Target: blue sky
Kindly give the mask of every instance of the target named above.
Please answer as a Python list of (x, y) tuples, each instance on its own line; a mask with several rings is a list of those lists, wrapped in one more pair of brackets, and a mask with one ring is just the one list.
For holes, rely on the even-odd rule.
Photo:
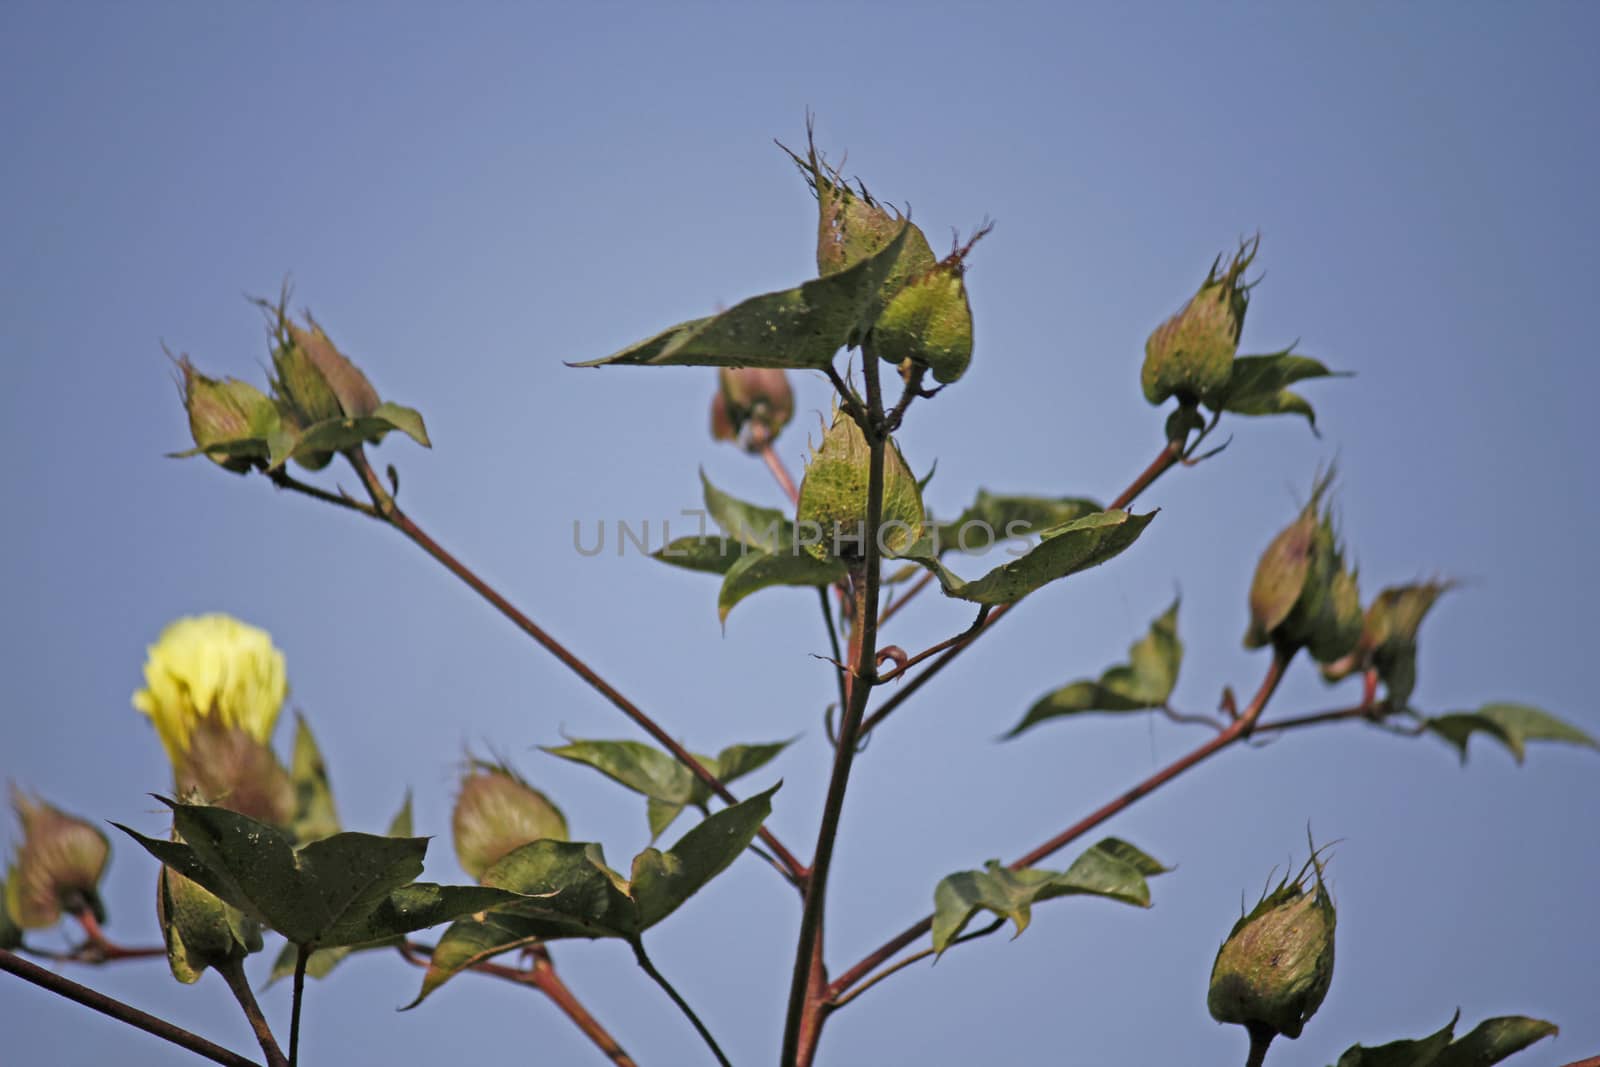
[[(886, 726), (857, 765), (830, 904), (829, 963), (841, 968), (925, 912), (939, 876), (1027, 849), (1203, 739), (1191, 728), (1135, 716), (1052, 725), (1010, 744), (993, 740), (1043, 691), (1111, 664), (1180, 588), (1187, 657), (1175, 700), (1207, 711), (1223, 685), (1252, 690), (1263, 663), (1239, 646), (1254, 558), (1294, 511), (1318, 465), (1338, 458), (1340, 519), (1368, 589), (1438, 572), (1466, 580), (1424, 629), (1417, 705), (1433, 712), (1521, 698), (1600, 732), (1587, 681), (1599, 507), (1586, 463), (1600, 378), (1594, 368), (1596, 12), (1590, 5), (855, 7), (224, 6), (11, 4), (0, 10), (4, 347), (0, 664), (11, 683), (0, 771), (78, 813), (160, 827), (149, 793), (168, 784), (159, 743), (129, 705), (147, 643), (176, 615), (222, 609), (269, 628), (288, 655), (294, 697), (322, 738), (347, 824), (376, 831), (410, 787), (421, 831), (441, 835), (465, 749), (504, 752), (619, 864), (646, 842), (637, 800), (532, 748), (564, 736), (633, 737), (626, 722), (393, 533), (168, 453), (187, 444), (162, 342), (213, 372), (259, 378), (266, 346), (245, 294), (275, 294), (284, 277), (387, 397), (422, 408), (437, 447), (385, 444), (413, 515), (696, 748), (804, 735), (769, 775), (784, 777), (771, 827), (804, 850), (812, 839), (829, 755), (820, 720), (831, 689), (811, 594), (779, 590), (750, 600), (719, 630), (713, 582), (636, 557), (575, 555), (572, 522), (670, 517), (698, 502), (698, 465), (727, 490), (777, 503), (764, 469), (705, 435), (710, 372), (567, 369), (678, 321), (809, 276), (815, 206), (772, 138), (797, 143), (813, 110), (821, 143), (934, 237), (996, 219), (970, 263), (978, 351), (967, 379), (914, 411), (901, 443), (914, 469), (939, 460), (929, 506), (951, 515), (979, 488), (1113, 497), (1160, 447), (1161, 419), (1136, 383), (1143, 340), (1242, 233), (1264, 237), (1245, 348), (1299, 347), (1358, 377), (1309, 386), (1325, 435), (1288, 420), (1233, 420), (1223, 456), (1167, 478), (1143, 500), (1163, 512), (1124, 558), (1034, 597)], [(1464, 769), (1445, 746), (1349, 726), (1227, 753), (1106, 827), (1172, 864), (1148, 912), (1085, 899), (1045, 904), (1020, 940), (989, 939), (888, 981), (830, 1023), (822, 1062), (848, 1064), (1046, 1057), (1069, 1066), (1243, 1061), (1244, 1039), (1205, 1014), (1206, 974), (1242, 899), (1302, 852), (1307, 827), (1339, 843), (1329, 874), (1339, 907), (1339, 962), (1326, 1006), (1269, 1064), (1322, 1067), (1344, 1049), (1508, 1012), (1546, 1016), (1564, 1033), (1514, 1062), (1556, 1065), (1600, 1051), (1600, 941), (1586, 889), (1600, 877), (1595, 753), (1536, 747), (1524, 766), (1481, 746)], [(583, 1064), (596, 1057), (550, 1007), (519, 988), (467, 978), (405, 1016), (418, 977), (398, 960), (375, 955), (312, 990), (304, 1037), (317, 1062), (409, 1062), (508, 1055)], [(773, 1059), (798, 908), (768, 869), (741, 862), (654, 935), (654, 953), (741, 1064)], [(557, 945), (561, 973), (643, 1064), (701, 1063), (694, 1036), (616, 945)], [(0, 983), (0, 1032), (17, 1062), (169, 1064), (169, 1049), (9, 979)], [(181, 989), (153, 962), (73, 975), (247, 1051), (251, 1040), (218, 981)], [(152, 862), (118, 841), (108, 885), (114, 935), (131, 943), (154, 939)], [(931, 601), (896, 623), (895, 642), (917, 649), (966, 625), (963, 607)], [(1286, 714), (1344, 704), (1301, 667), (1273, 706)], [(805, 413), (778, 449), (797, 468), (812, 419)], [(797, 382), (802, 414), (828, 404), (820, 377)], [(428, 873), (460, 877), (442, 835)], [(286, 1020), (287, 990), (273, 988), (266, 1010)]]

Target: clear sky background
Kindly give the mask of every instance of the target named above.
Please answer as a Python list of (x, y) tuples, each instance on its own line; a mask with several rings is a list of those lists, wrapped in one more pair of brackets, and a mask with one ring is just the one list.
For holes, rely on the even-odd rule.
[[(388, 442), (411, 513), (696, 748), (804, 735), (760, 781), (784, 777), (771, 827), (809, 852), (829, 755), (820, 720), (832, 690), (812, 594), (777, 590), (746, 602), (720, 632), (713, 580), (638, 558), (575, 554), (573, 521), (666, 518), (698, 503), (697, 465), (732, 492), (777, 503), (764, 469), (706, 435), (710, 371), (564, 368), (748, 295), (797, 283), (813, 272), (814, 202), (772, 138), (799, 143), (811, 108), (822, 144), (944, 243), (950, 228), (999, 221), (970, 261), (977, 358), (960, 386), (915, 409), (901, 441), (914, 468), (939, 460), (929, 506), (953, 515), (978, 488), (1113, 497), (1160, 448), (1162, 419), (1137, 389), (1143, 340), (1242, 233), (1264, 235), (1245, 349), (1300, 348), (1359, 377), (1310, 385), (1325, 437), (1292, 420), (1231, 420), (1226, 454), (1164, 480), (1143, 500), (1163, 513), (1125, 557), (1031, 599), (875, 737), (850, 792), (829, 914), (829, 963), (840, 969), (926, 911), (942, 874), (1020, 853), (1202, 740), (1203, 731), (1141, 716), (1051, 725), (1011, 744), (994, 741), (1039, 694), (1112, 663), (1181, 587), (1187, 655), (1175, 702), (1209, 711), (1223, 685), (1252, 691), (1265, 662), (1239, 646), (1255, 557), (1295, 510), (1319, 464), (1339, 459), (1341, 520), (1368, 589), (1438, 572), (1468, 580), (1425, 627), (1416, 705), (1436, 712), (1522, 698), (1600, 732), (1593, 701), (1595, 298), (1599, 8), (1585, 4), (1050, 6), (536, 6), (11, 4), (0, 7), (0, 333), (4, 349), (0, 664), (8, 681), (0, 772), (74, 811), (155, 831), (169, 773), (152, 730), (129, 706), (147, 644), (176, 615), (222, 609), (269, 628), (288, 656), (294, 698), (322, 738), (347, 826), (377, 831), (410, 787), (436, 879), (460, 879), (446, 835), (455, 778), (466, 748), (507, 753), (620, 866), (646, 842), (639, 799), (532, 749), (570, 736), (634, 737), (624, 719), (398, 537), (356, 517), (166, 453), (188, 444), (162, 341), (210, 371), (259, 379), (267, 348), (246, 294), (274, 295), (284, 277), (386, 396), (423, 409), (437, 447)], [(1339, 909), (1338, 969), (1322, 1013), (1268, 1063), (1323, 1067), (1345, 1049), (1511, 1012), (1557, 1020), (1564, 1033), (1514, 1062), (1538, 1067), (1600, 1053), (1596, 753), (1536, 747), (1523, 767), (1481, 742), (1464, 769), (1445, 745), (1349, 725), (1228, 752), (1106, 827), (1173, 865), (1148, 912), (1090, 899), (1044, 904), (1022, 939), (992, 938), (896, 977), (832, 1019), (822, 1048), (827, 1064), (1043, 1062), (1080, 1066), (1242, 1062), (1244, 1038), (1205, 1013), (1208, 967), (1243, 898), (1303, 853), (1307, 827), (1339, 844), (1329, 873)], [(308, 1063), (599, 1062), (592, 1049), (538, 996), (470, 975), (407, 1015), (418, 973), (376, 953), (310, 990), (304, 1032)], [(742, 861), (651, 937), (655, 955), (742, 1066), (774, 1059), (798, 907), (765, 865)], [(20, 1064), (172, 1064), (172, 1049), (9, 978), (0, 981), (0, 1059)], [(644, 1065), (703, 1063), (695, 1036), (616, 945), (556, 946), (561, 973)], [(156, 961), (72, 972), (72, 976), (250, 1052), (253, 1043), (218, 980), (180, 988)], [(119, 839), (106, 889), (116, 938), (154, 941), (153, 862)], [(933, 598), (895, 623), (891, 639), (915, 650), (966, 625), (968, 609)], [(797, 382), (802, 416), (779, 444), (795, 467), (828, 390), (816, 375)], [(1302, 664), (1273, 706), (1284, 713), (1342, 705)], [(289, 991), (274, 986), (265, 1007), (286, 1028)]]

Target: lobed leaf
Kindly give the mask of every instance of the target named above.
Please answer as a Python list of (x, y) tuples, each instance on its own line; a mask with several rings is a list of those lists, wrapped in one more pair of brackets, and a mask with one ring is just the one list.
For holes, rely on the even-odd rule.
[(1035, 703), (1020, 722), (1005, 736), (1014, 737), (1042, 721), (1085, 712), (1120, 712), (1163, 707), (1169, 698), (1177, 679), (1184, 649), (1176, 631), (1179, 602), (1176, 598), (1171, 606), (1152, 623), (1146, 636), (1130, 647), (1129, 662), (1111, 667), (1097, 680), (1077, 681), (1048, 694)]
[(1096, 895), (1146, 908), (1151, 903), (1147, 878), (1163, 873), (1169, 869), (1127, 842), (1107, 837), (1079, 856), (1067, 870), (1059, 873), (1033, 868), (1016, 871), (990, 860), (983, 871), (961, 871), (946, 877), (936, 887), (932, 932), (934, 949), (941, 954), (959, 936), (980, 909), (1012, 921), (1019, 936), (1031, 922), (1031, 905), (1045, 900), (1072, 895)]
[(1352, 1046), (1341, 1055), (1336, 1067), (1487, 1067), (1502, 1061), (1548, 1036), (1558, 1034), (1558, 1027), (1546, 1021), (1520, 1016), (1495, 1017), (1484, 1021), (1463, 1037), (1453, 1040), (1455, 1026), (1459, 1019), (1459, 1010), (1442, 1029), (1422, 1039), (1401, 1040), (1370, 1048), (1359, 1045)]

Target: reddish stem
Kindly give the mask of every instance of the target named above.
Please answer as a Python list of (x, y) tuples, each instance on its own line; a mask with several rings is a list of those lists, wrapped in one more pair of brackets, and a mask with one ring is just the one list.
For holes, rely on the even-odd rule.
[[(728, 805), (738, 804), (738, 798), (712, 773), (649, 716), (481, 578), (442, 547), (401, 510), (379, 480), (360, 448), (345, 453), (368, 489), (380, 517), (426, 552), (640, 727)], [(781, 863), (780, 870), (793, 884), (800, 885), (808, 875), (805, 866), (764, 826), (758, 835)]]
[[(1256, 723), (1282, 678), (1292, 654), (1275, 649), (1272, 662), (1255, 697), (1241, 716), (1234, 720), (1222, 731), (1195, 749), (1077, 822), (1009, 865), (1013, 871), (1035, 865), (1217, 752), (1248, 737), (1256, 729)], [(932, 929), (931, 915), (913, 925), (881, 946), (834, 981), (829, 989), (834, 999)]]
[(8, 972), (42, 988), (151, 1034), (225, 1067), (259, 1067), (254, 1062), (193, 1033), (32, 963), (6, 950), (0, 949), (0, 971)]

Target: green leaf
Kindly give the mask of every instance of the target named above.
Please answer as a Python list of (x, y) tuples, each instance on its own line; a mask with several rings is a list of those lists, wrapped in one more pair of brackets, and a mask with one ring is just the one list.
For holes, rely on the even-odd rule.
[(119, 825), (157, 859), (296, 944), (329, 947), (381, 940), (516, 899), (494, 890), (412, 883), (421, 870), (426, 838), (392, 838), (345, 832), (294, 849), (288, 836), (276, 828), (221, 808), (168, 802), (174, 813), (174, 824), (183, 842), (152, 839)]
[(386, 831), (386, 836), (398, 838), (410, 838), (414, 836), (413, 829), (413, 806), (411, 792), (407, 790), (402, 804), (391, 821)]
[(980, 489), (974, 503), (966, 508), (955, 521), (935, 524), (937, 550), (941, 554), (949, 551), (982, 552), (993, 544), (1035, 535), (1046, 529), (1079, 519), (1104, 509), (1091, 499), (1074, 497), (1052, 498), (1034, 496), (994, 494)]
[[(668, 753), (641, 742), (626, 740), (580, 740), (560, 746), (541, 746), (543, 751), (555, 756), (592, 767), (622, 785), (645, 796), (668, 803), (685, 804), (694, 799), (695, 778), (691, 772)], [(697, 757), (710, 768), (712, 761)]]
[(651, 554), (653, 558), (672, 565), (695, 571), (725, 575), (747, 552), (747, 548), (731, 538), (716, 536), (690, 536), (675, 539)]
[(737, 559), (727, 571), (718, 596), (718, 619), (723, 624), (735, 606), (745, 598), (764, 589), (779, 586), (802, 587), (826, 586), (843, 579), (847, 573), (846, 565), (837, 559), (818, 560), (805, 552), (787, 551), (775, 554), (754, 551)]
[(1041, 532), (1041, 543), (1022, 556), (968, 583), (944, 567), (931, 553), (926, 541), (914, 546), (906, 555), (933, 571), (946, 595), (978, 603), (994, 605), (1013, 602), (1049, 583), (1097, 565), (1116, 556), (1135, 541), (1157, 512), (1137, 516), (1120, 510), (1098, 512)]
[(340, 824), (330, 786), (325, 762), (304, 715), (297, 715), (290, 774), (295, 794), (295, 813), (291, 827), (296, 841), (303, 843), (327, 837), (339, 832)]
[[(670, 754), (638, 741), (576, 740), (564, 746), (543, 748), (545, 752), (594, 768), (620, 784), (648, 798), (647, 813), (653, 841), (676, 819), (686, 805), (704, 806), (712, 799), (709, 789)], [(778, 742), (730, 745), (716, 757), (695, 756), (705, 768), (727, 785), (768, 764), (798, 738)]]
[(787, 552), (793, 550), (795, 539), (795, 525), (779, 510), (748, 503), (721, 491), (712, 484), (702, 468), (700, 475), (703, 486), (703, 497), (707, 512), (727, 536), (738, 543), (769, 553)]
[(1507, 1016), (1487, 1019), (1465, 1036), (1456, 1040), (1428, 1067), (1485, 1067), (1502, 1061), (1548, 1036), (1555, 1036), (1559, 1029), (1551, 1022), (1520, 1016)]
[(622, 365), (758, 366), (796, 369), (828, 367), (838, 350), (869, 328), (880, 307), (877, 296), (905, 242), (910, 226), (902, 222), (896, 235), (878, 251), (842, 271), (803, 283), (799, 287), (750, 298), (717, 315), (688, 321), (604, 358), (575, 364), (582, 367)]
[(1359, 1045), (1352, 1046), (1341, 1055), (1336, 1067), (1429, 1067), (1450, 1044), (1459, 1014), (1459, 1010), (1444, 1028), (1427, 1037), (1414, 1040), (1402, 1040), (1370, 1048)]
[(959, 936), (980, 909), (1012, 921), (1019, 936), (1030, 923), (1032, 904), (1053, 898), (1072, 895), (1096, 895), (1143, 907), (1151, 905), (1147, 878), (1169, 870), (1133, 845), (1115, 838), (1105, 838), (1081, 855), (1066, 871), (1058, 873), (1032, 868), (1015, 872), (996, 861), (988, 861), (985, 871), (960, 871), (941, 880), (935, 891), (935, 911), (932, 928), (933, 946), (940, 954)]
[[(398, 936), (360, 946), (346, 945), (330, 948), (317, 948), (308, 958), (306, 973), (310, 978), (323, 979), (352, 952), (392, 947), (403, 939)], [(402, 805), (390, 822), (385, 836), (399, 838), (413, 837), (413, 821), (412, 798), (408, 789)], [(298, 953), (297, 948), (292, 943), (285, 946), (275, 961), (267, 983), (269, 985), (293, 974)]]
[(662, 920), (729, 865), (748, 847), (771, 810), (771, 798), (780, 786), (775, 787), (713, 814), (689, 831), (665, 854), (651, 847), (635, 857), (632, 868), (632, 896), (637, 905), (639, 929), (646, 929)]
[(424, 447), (431, 448), (431, 442), (427, 433), (422, 416), (415, 409), (385, 401), (373, 413), (372, 418), (384, 421), (393, 429), (402, 432)]
[(1464, 765), (1467, 758), (1468, 742), (1472, 734), (1482, 732), (1501, 742), (1520, 764), (1524, 759), (1526, 742), (1534, 740), (1558, 742), (1600, 749), (1595, 739), (1580, 729), (1537, 708), (1515, 703), (1490, 703), (1474, 712), (1460, 712), (1426, 718), (1423, 726), (1457, 748)]
[(1402, 1040), (1371, 1048), (1356, 1045), (1347, 1050), (1339, 1059), (1337, 1067), (1484, 1067), (1501, 1062), (1544, 1038), (1558, 1033), (1558, 1027), (1546, 1021), (1520, 1016), (1495, 1017), (1484, 1021), (1466, 1035), (1452, 1041), (1454, 1029), (1459, 1017), (1459, 1011), (1443, 1029), (1425, 1038), (1414, 1040)]
[(415, 1006), (455, 975), (475, 963), (535, 942), (567, 938), (617, 938), (635, 942), (644, 930), (662, 920), (730, 864), (749, 844), (769, 812), (774, 788), (712, 815), (685, 835), (665, 854), (651, 847), (634, 858), (631, 883), (606, 865), (600, 845), (540, 839), (514, 851), (484, 873), (485, 883), (522, 895), (520, 900), (482, 916), (453, 923), (439, 941), (417, 997), (408, 1007)]
[(1347, 372), (1330, 371), (1321, 361), (1285, 351), (1279, 353), (1239, 357), (1234, 360), (1220, 409), (1231, 413), (1250, 416), (1296, 414), (1304, 416), (1315, 431), (1315, 413), (1310, 404), (1287, 387), (1299, 381), (1313, 378), (1349, 376)]
[(1152, 623), (1147, 635), (1130, 647), (1129, 662), (1111, 667), (1096, 681), (1086, 680), (1075, 682), (1056, 690), (1037, 701), (1007, 737), (1014, 737), (1040, 722), (1050, 719), (1090, 711), (1119, 712), (1164, 707), (1177, 681), (1183, 650), (1177, 631), (1178, 599), (1171, 606)]

